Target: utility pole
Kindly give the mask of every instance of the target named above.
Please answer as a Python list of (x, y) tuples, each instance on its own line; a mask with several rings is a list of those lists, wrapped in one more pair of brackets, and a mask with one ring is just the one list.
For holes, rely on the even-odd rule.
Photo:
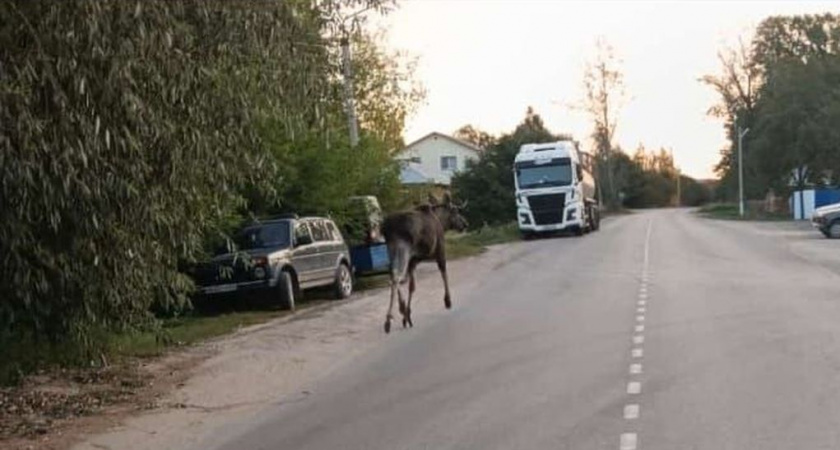
[(677, 180), (677, 186), (676, 205), (677, 207), (681, 207), (681, 171), (678, 167), (676, 170)]
[(743, 217), (745, 213), (744, 195), (743, 180), (743, 138), (750, 130), (749, 128), (743, 129), (738, 125), (738, 150), (739, 172), (739, 213), (740, 217)]
[(676, 207), (681, 207), (681, 171), (675, 164), (673, 153), (673, 149), (671, 147), (670, 152), (671, 162), (671, 166), (675, 174), (676, 178), (676, 200), (675, 198)]
[(352, 64), (349, 38), (346, 33), (341, 39), (340, 43), (342, 50), (343, 80), (345, 99), (345, 105), (347, 116), (350, 142), (351, 148), (355, 148), (358, 144), (359, 140), (358, 124), (356, 114), (352, 81)]

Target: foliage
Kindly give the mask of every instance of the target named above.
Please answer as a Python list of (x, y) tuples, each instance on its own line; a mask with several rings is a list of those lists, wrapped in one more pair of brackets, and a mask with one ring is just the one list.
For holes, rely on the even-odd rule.
[(550, 142), (561, 140), (562, 136), (553, 134), (546, 128), (541, 117), (529, 107), (525, 118), (511, 134), (505, 134), (493, 140), (493, 144), (485, 150), (477, 161), (468, 162), (466, 170), (455, 175), (452, 181), (452, 187), (455, 197), (470, 202), (464, 214), (471, 226), (491, 225), (508, 223), (516, 220), (514, 194), (513, 161), (522, 144), (529, 143)]
[(603, 40), (598, 40), (594, 61), (587, 64), (584, 79), (585, 97), (580, 108), (589, 115), (593, 124), (592, 139), (594, 143), (597, 177), (601, 180), (600, 201), (611, 208), (617, 208), (620, 204), (621, 180), (617, 180), (622, 176), (617, 171), (616, 157), (620, 157), (620, 150), (613, 147), (613, 140), (618, 121), (618, 113), (624, 101), (624, 78), (619, 66), (620, 64), (611, 46)]
[(801, 188), (805, 183), (835, 185), (840, 177), (840, 132), (837, 125), (840, 121), (840, 57), (811, 58), (807, 65), (791, 61), (777, 63), (768, 75), (767, 83), (756, 106), (755, 137), (749, 140), (750, 149), (758, 169), (766, 177), (771, 188), (782, 190), (786, 187), (794, 170), (800, 169), (801, 174), (796, 185)]
[(469, 124), (461, 127), (453, 133), (453, 137), (472, 144), (482, 149), (486, 149), (492, 146), (495, 142), (495, 137), (488, 133), (478, 129)]
[(411, 59), (404, 52), (387, 53), (376, 43), (382, 39), (382, 34), (370, 35), (359, 33), (353, 43), (353, 85), (359, 122), (362, 129), (384, 144), (391, 153), (402, 149), (404, 145), (402, 135), (406, 119), (415, 111), (417, 106), (425, 99), (426, 92), (424, 88), (413, 76), (417, 63), (416, 59)]
[(455, 234), (448, 234), (446, 238), (447, 259), (455, 259), (474, 256), (481, 254), (487, 249), (487, 246), (501, 244), (520, 240), (520, 236), (518, 225), (514, 222), (495, 226), (488, 226), (486, 225), (468, 233), (459, 235)]
[(751, 130), (744, 140), (744, 166), (745, 192), (748, 198), (762, 197), (770, 188), (783, 192), (789, 189), (790, 175), (795, 168), (806, 170), (812, 178), (802, 181), (815, 184), (838, 182), (830, 176), (837, 173), (835, 149), (838, 142), (831, 117), (837, 107), (838, 99), (835, 93), (837, 60), (840, 56), (840, 16), (831, 14), (770, 17), (761, 22), (749, 46), (740, 43), (739, 49), (722, 52), (723, 74), (703, 77), (703, 81), (713, 87), (721, 96), (721, 103), (710, 109), (710, 114), (724, 118), (730, 145), (724, 149), (716, 169), (721, 179), (720, 191), (723, 198), (735, 199), (737, 191), (737, 167), (734, 156), (737, 145), (737, 125)]
[[(95, 355), (105, 345), (107, 333), (159, 327), (150, 310), (176, 314), (188, 307), (192, 283), (178, 271), (180, 265), (202, 256), (209, 239), (221, 237), (246, 216), (293, 208), (303, 213), (328, 214), (351, 194), (379, 195), (384, 206), (398, 203), (398, 169), (389, 156), (407, 114), (411, 112), (422, 91), (411, 79), (411, 65), (394, 61), (358, 30), (352, 35), (360, 47), (357, 91), (363, 138), (358, 148), (348, 148), (342, 105), (340, 70), (332, 37), (359, 16), (350, 10), (386, 11), (392, 2), (385, 0), (250, 0), (48, 1), (12, 0), (0, 3), (0, 262), (0, 378), (39, 363), (33, 355), (61, 354), (68, 360)], [(39, 348), (11, 358), (16, 349)]]

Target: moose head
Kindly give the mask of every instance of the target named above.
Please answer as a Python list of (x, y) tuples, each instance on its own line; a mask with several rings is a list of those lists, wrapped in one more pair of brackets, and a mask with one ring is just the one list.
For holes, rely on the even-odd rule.
[(453, 201), (449, 193), (445, 193), (442, 200), (438, 200), (434, 195), (429, 194), (429, 201), (432, 211), (438, 217), (445, 230), (454, 230), (460, 232), (466, 231), (468, 223), (460, 212), (467, 206), (467, 201), (457, 204)]

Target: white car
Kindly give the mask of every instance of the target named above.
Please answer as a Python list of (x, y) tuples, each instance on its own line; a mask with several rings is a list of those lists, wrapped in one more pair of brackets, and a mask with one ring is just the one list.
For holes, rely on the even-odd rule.
[(840, 203), (834, 203), (836, 204), (827, 205), (816, 209), (811, 217), (812, 225), (820, 230), (827, 238), (834, 239), (840, 239)]

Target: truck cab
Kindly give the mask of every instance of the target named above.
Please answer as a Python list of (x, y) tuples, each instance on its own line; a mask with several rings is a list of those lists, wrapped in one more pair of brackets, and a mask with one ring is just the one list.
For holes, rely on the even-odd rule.
[(579, 150), (576, 143), (572, 141), (560, 141), (551, 143), (523, 144), (515, 159), (514, 168), (517, 214), (519, 228), (525, 238), (544, 232), (571, 231), (578, 235), (599, 229), (600, 216), (596, 194), (595, 180), (592, 174), (592, 159), (590, 155)]

